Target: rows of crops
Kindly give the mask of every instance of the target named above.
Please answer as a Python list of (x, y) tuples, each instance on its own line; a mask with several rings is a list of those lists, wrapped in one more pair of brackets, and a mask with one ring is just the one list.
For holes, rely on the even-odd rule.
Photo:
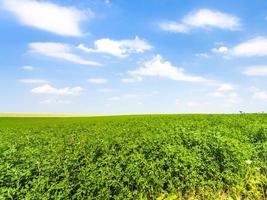
[(267, 115), (261, 114), (248, 114), (244, 115), (156, 115), (76, 118), (0, 118), (0, 199), (142, 199), (184, 199), (193, 197), (199, 199), (224, 199), (228, 198), (239, 199), (266, 199), (267, 181), (266, 177), (267, 167)]

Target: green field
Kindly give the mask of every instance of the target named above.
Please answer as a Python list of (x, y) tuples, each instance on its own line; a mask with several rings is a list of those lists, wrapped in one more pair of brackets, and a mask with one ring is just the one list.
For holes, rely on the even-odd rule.
[(0, 118), (0, 199), (124, 199), (267, 199), (267, 114), (245, 114), (243, 115), (156, 115), (62, 118)]

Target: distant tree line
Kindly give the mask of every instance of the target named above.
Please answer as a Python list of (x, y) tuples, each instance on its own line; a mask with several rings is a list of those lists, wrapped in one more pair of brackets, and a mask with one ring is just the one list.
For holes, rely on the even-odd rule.
[[(253, 113), (253, 114), (265, 114), (265, 112), (264, 111), (261, 111), (261, 112), (256, 112), (256, 113)], [(244, 111), (239, 110), (239, 112), (240, 114), (247, 114)], [(252, 114), (252, 113), (251, 114)]]

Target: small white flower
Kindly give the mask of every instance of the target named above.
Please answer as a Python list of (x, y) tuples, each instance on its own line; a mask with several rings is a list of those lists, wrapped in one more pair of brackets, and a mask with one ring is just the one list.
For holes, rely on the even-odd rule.
[(251, 160), (246, 160), (246, 162), (245, 160), (246, 164), (250, 165), (252, 162)]

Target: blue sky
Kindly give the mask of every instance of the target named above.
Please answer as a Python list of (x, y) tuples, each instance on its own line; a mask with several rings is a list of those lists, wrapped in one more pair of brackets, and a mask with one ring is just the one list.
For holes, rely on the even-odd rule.
[(262, 0), (246, 1), (220, 0), (216, 1), (196, 0), (150, 0), (136, 1), (114, 0), (89, 0), (85, 1), (73, 0), (0, 0), (0, 71), (0, 112), (72, 113), (91, 114), (161, 113), (235, 113), (241, 110), (248, 112), (267, 111), (267, 2)]

